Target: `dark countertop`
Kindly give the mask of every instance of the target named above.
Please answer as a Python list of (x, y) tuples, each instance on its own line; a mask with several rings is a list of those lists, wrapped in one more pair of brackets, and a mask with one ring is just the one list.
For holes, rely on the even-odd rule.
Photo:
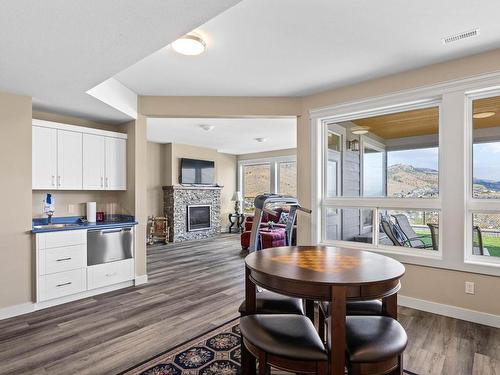
[(111, 215), (106, 217), (106, 220), (102, 222), (92, 223), (86, 222), (83, 218), (78, 216), (70, 217), (52, 217), (52, 224), (78, 224), (60, 228), (53, 228), (35, 229), (34, 226), (39, 225), (48, 225), (48, 218), (36, 218), (32, 219), (32, 233), (39, 233), (74, 230), (97, 230), (114, 228), (127, 227), (133, 226), (139, 224), (132, 215)]

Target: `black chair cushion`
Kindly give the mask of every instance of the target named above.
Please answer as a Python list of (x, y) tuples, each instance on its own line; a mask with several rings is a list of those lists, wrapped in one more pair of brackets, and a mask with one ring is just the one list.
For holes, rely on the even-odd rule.
[[(265, 290), (256, 294), (256, 311), (260, 314), (291, 314), (304, 315), (304, 311), (302, 301), (301, 299), (286, 296), (269, 291)], [(246, 313), (246, 308), (245, 301), (243, 301), (239, 308), (240, 314), (245, 315)]]
[[(379, 300), (368, 300), (366, 301), (348, 301), (346, 305), (346, 315), (352, 315), (356, 316), (361, 315), (382, 315), (382, 302)], [(321, 301), (320, 306), (326, 316), (330, 316), (330, 302)]]
[(299, 315), (287, 315), (283, 314), (263, 315), (247, 315), (240, 318), (240, 329), (243, 337), (255, 346), (270, 354), (296, 360), (309, 361), (320, 361), (328, 359), (327, 351), (317, 333), (313, 324), (307, 317)]
[(348, 356), (350, 362), (358, 363), (377, 362), (399, 355), (405, 350), (407, 343), (407, 336), (404, 329), (397, 320), (384, 316), (348, 316), (346, 319), (346, 349)]

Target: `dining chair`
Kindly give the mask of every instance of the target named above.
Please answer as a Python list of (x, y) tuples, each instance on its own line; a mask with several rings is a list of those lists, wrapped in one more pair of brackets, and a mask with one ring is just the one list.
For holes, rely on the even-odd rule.
[[(389, 374), (394, 375), (403, 373), (403, 353), (407, 345), (408, 339), (405, 330), (397, 320), (386, 316), (346, 316), (346, 365), (348, 375), (376, 375)], [(328, 327), (331, 323), (331, 317), (325, 322)], [(331, 344), (331, 339), (328, 335), (328, 348)]]
[(259, 361), (258, 370), (259, 375), (270, 375), (270, 366), (286, 371), (303, 374), (311, 374), (326, 375), (328, 371), (328, 353), (313, 324), (309, 318), (300, 315), (270, 314), (257, 314), (240, 317), (240, 327), (242, 347), (242, 366), (247, 365), (246, 356), (251, 355)]

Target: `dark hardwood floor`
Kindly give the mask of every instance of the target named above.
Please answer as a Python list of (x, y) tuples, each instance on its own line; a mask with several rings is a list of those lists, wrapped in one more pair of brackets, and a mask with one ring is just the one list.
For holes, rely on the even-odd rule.
[[(243, 293), (243, 258), (240, 253), (239, 235), (223, 235), (217, 239), (148, 248), (148, 269), (149, 283), (138, 287), (132, 287), (6, 320), (0, 321), (0, 374), (116, 374), (150, 357), (213, 328), (237, 316), (237, 308), (241, 301)], [(407, 330), (410, 343), (405, 355), (405, 368), (419, 374), (500, 374), (500, 330), (406, 308), (400, 308), (400, 320)]]

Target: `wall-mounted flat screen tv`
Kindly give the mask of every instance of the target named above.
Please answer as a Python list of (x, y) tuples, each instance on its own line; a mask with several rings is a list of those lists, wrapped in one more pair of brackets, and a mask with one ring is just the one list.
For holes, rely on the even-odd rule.
[(181, 167), (180, 184), (192, 184), (211, 185), (215, 184), (215, 161), (200, 160), (183, 158), (181, 160)]

